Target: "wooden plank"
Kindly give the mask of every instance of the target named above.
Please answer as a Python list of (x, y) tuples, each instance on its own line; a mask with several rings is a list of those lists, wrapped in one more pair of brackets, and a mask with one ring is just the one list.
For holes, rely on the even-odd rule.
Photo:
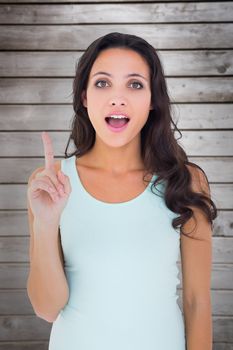
[[(57, 130), (70, 130), (74, 113), (73, 108), (71, 104), (68, 105), (0, 105), (0, 128), (2, 131), (7, 130), (12, 130), (12, 125), (14, 125), (14, 130), (22, 130), (26, 131), (29, 130), (34, 131), (42, 128), (44, 130), (53, 130), (55, 126)], [(221, 109), (223, 113), (223, 120), (225, 116), (228, 120), (228, 113), (230, 114), (230, 110), (228, 111)], [(233, 111), (233, 104), (232, 109)]]
[[(0, 236), (22, 236), (29, 235), (28, 220), (27, 209), (21, 210), (10, 210), (4, 211), (4, 209), (0, 211), (0, 223), (1, 221), (0, 230)], [(231, 210), (227, 211), (219, 210), (217, 218), (214, 220), (213, 235), (217, 237), (233, 237), (233, 213)], [(25, 189), (26, 191), (26, 186)]]
[(233, 236), (233, 216), (231, 211), (222, 211), (220, 210), (216, 219), (215, 221), (214, 219), (213, 231), (215, 236), (226, 237), (228, 237)]
[[(56, 130), (70, 130), (74, 113), (72, 104), (62, 105), (17, 105), (0, 105), (0, 127), (1, 131), (12, 130), (12, 125), (14, 125), (14, 130), (30, 130), (34, 131), (39, 129), (48, 130), (53, 130), (56, 120)], [(172, 116), (174, 122), (176, 122), (179, 129), (228, 129), (233, 128), (233, 104), (214, 103), (214, 104), (209, 103), (195, 104), (190, 103), (184, 104), (175, 103), (177, 104), (171, 104)]]
[(125, 33), (141, 36), (157, 49), (187, 49), (224, 48), (232, 49), (233, 45), (232, 39), (233, 33), (233, 23), (189, 23), (175, 24), (170, 23), (166, 24), (109, 24), (65, 25), (2, 25), (0, 29), (0, 50), (39, 50), (77, 50), (85, 50), (89, 44), (98, 38), (111, 32), (119, 31)]
[[(14, 290), (14, 288), (17, 289), (25, 289), (27, 285), (27, 281), (29, 272), (29, 263), (1, 263), (0, 266), (0, 285), (2, 289), (10, 289)], [(229, 272), (225, 274), (228, 276)], [(229, 269), (229, 264), (228, 266), (228, 271)]]
[[(21, 263), (29, 262), (29, 237), (6, 237), (2, 236), (0, 239), (0, 263), (7, 263), (11, 262), (14, 263), (23, 262)], [(213, 237), (213, 263), (233, 263), (233, 237)]]
[(190, 103), (184, 104), (177, 104), (172, 104), (172, 115), (173, 119), (177, 124), (178, 128), (183, 129), (228, 129), (233, 128), (233, 117), (232, 119), (233, 111), (233, 104), (225, 104), (217, 103), (213, 104), (209, 103), (194, 104)]
[(48, 341), (29, 341), (27, 342), (23, 341), (19, 341), (15, 342), (14, 341), (10, 342), (0, 342), (0, 350), (48, 350)]
[[(205, 172), (208, 178), (209, 182), (232, 182), (233, 180), (233, 158), (229, 158), (213, 157), (215, 158), (207, 157), (189, 157), (189, 161), (190, 161), (200, 166)], [(219, 169), (224, 169), (220, 172)], [(0, 159), (0, 163), (1, 165), (1, 161)]]
[[(168, 87), (169, 96), (173, 102), (211, 102), (232, 102), (233, 98), (233, 93), (231, 89), (233, 81), (233, 79), (229, 77), (222, 77), (217, 78), (213, 77), (209, 78), (201, 77), (194, 77), (192, 78), (168, 78), (166, 79)], [(227, 88), (230, 89), (227, 93)]]
[[(44, 342), (40, 341), (36, 342), (32, 341), (34, 342), (27, 341), (29, 342), (21, 341), (23, 342), (1, 342), (0, 345), (0, 350), (48, 350), (48, 342)], [(213, 350), (233, 350), (233, 343), (213, 343)]]
[[(0, 263), (0, 282), (1, 288), (6, 289), (12, 289), (12, 290), (21, 288), (24, 289), (26, 288), (29, 271), (29, 263), (8, 263)], [(214, 290), (231, 290), (232, 293), (233, 285), (233, 268), (232, 264), (216, 263), (212, 263), (211, 288)], [(179, 261), (177, 265), (180, 275), (180, 284), (178, 288), (182, 289), (182, 279), (181, 262)]]
[[(21, 290), (0, 290), (1, 303), (0, 308), (0, 312), (2, 316), (11, 314), (24, 315), (34, 315), (35, 313), (33, 308), (28, 297), (26, 289)], [(231, 316), (231, 311), (233, 307), (233, 291), (221, 291), (211, 290), (212, 308), (212, 314), (215, 316)], [(177, 294), (179, 298), (179, 305), (183, 313), (183, 304), (182, 289), (178, 288), (177, 290)]]
[[(34, 170), (38, 167), (44, 166), (44, 158), (0, 158), (0, 184), (27, 183), (30, 175)], [(206, 172), (209, 182), (233, 182), (233, 157), (226, 158), (224, 157), (189, 157), (189, 161), (190, 161), (198, 165)], [(56, 157), (55, 160), (57, 161), (61, 161), (62, 157)], [(224, 171), (219, 171), (219, 169), (224, 169)]]
[[(58, 56), (57, 52), (35, 52), (6, 51), (2, 51), (0, 54), (0, 62), (2, 62), (0, 69), (0, 76), (3, 77), (57, 77), (74, 77), (75, 73), (75, 65), (83, 53), (81, 52), (60, 51)], [(157, 50), (157, 52), (163, 65), (165, 76), (198, 76), (202, 75), (207, 76), (216, 76), (233, 75), (233, 56), (231, 50), (194, 50), (166, 51)]]
[[(190, 131), (186, 130), (182, 132), (182, 138), (177, 141), (182, 146), (189, 157), (194, 156), (232, 156), (233, 146), (233, 142), (232, 131)], [(12, 132), (14, 131), (8, 133), (0, 132), (0, 141), (2, 146), (0, 149), (0, 157), (23, 157), (43, 157), (43, 145), (41, 136), (41, 132)], [(63, 155), (69, 138), (70, 132), (57, 132), (49, 131), (49, 134), (52, 140), (54, 149), (54, 155), (55, 157)], [(69, 146), (70, 148), (68, 153), (74, 152), (75, 148), (72, 140)], [(176, 132), (175, 132), (176, 140), (180, 135)]]
[[(212, 200), (214, 201), (217, 207), (217, 208), (224, 209), (229, 209), (233, 208), (232, 206), (233, 196), (233, 188), (232, 184), (210, 184), (210, 188)], [(225, 191), (228, 189), (228, 193), (227, 195)], [(229, 198), (224, 198), (224, 194), (227, 197)]]
[[(0, 210), (19, 210), (26, 209), (26, 203), (27, 185), (21, 185), (13, 184), (9, 185), (0, 185)], [(211, 192), (211, 196), (216, 205), (218, 209), (233, 209), (233, 189), (231, 184), (210, 184)]]
[(2, 5), (0, 8), (0, 24), (69, 24), (108, 23), (143, 23), (190, 22), (231, 22), (233, 13), (233, 4), (230, 2), (222, 2), (203, 3), (191, 2), (186, 4), (180, 3), (172, 4), (174, 3), (143, 4), (119, 4), (98, 4), (98, 6), (91, 4), (75, 4), (71, 6), (70, 4), (57, 6), (52, 4), (47, 5), (10, 5)]
[(229, 342), (225, 343), (213, 342), (213, 350), (233, 350), (233, 343), (227, 343)]
[(7, 316), (0, 316), (0, 330), (1, 328), (0, 337), (0, 341), (19, 341), (30, 340), (35, 341), (42, 340), (47, 341), (51, 330), (52, 324), (39, 317), (35, 315), (11, 315)]
[[(8, 104), (27, 103), (72, 103), (72, 89), (73, 79), (65, 78), (1, 78), (0, 83), (0, 103)], [(183, 77), (181, 78), (167, 78), (166, 81), (169, 95), (172, 103), (187, 102), (232, 102), (233, 98), (232, 86), (233, 84), (233, 77)]]
[[(233, 142), (232, 133), (229, 129), (229, 131), (182, 131), (182, 138), (178, 141), (184, 149), (189, 156), (231, 156), (233, 149), (232, 140)], [(178, 133), (176, 132), (174, 137), (178, 138)]]
[(34, 310), (31, 304), (29, 297), (28, 297), (26, 289), (24, 285), (24, 289), (20, 290), (13, 290), (15, 289), (9, 290), (6, 289), (0, 290), (0, 297), (1, 301), (0, 308), (0, 314), (3, 315), (9, 315), (13, 314), (22, 315), (31, 314), (31, 315), (35, 314)]
[[(14, 184), (10, 185), (6, 184), (7, 185), (0, 185), (0, 210), (5, 210), (26, 209), (26, 201), (27, 185), (20, 185)], [(233, 189), (231, 184), (210, 184), (212, 201), (214, 201), (218, 209), (233, 209)]]
[(217, 317), (213, 317), (213, 341), (222, 342), (233, 342), (233, 331), (232, 333), (233, 325), (233, 319), (232, 317), (216, 316)]
[[(0, 3), (10, 4), (11, 3), (15, 3), (19, 4), (20, 3), (24, 4), (31, 3), (39, 3), (43, 4), (44, 3), (48, 3), (48, 0), (0, 0)], [(69, 3), (69, 4), (73, 3), (77, 3), (80, 1), (78, 0), (50, 0), (49, 3)], [(119, 3), (123, 3), (127, 0), (104, 0), (101, 0), (102, 3), (115, 3), (115, 2)], [(141, 3), (147, 2), (145, 3), (152, 2), (161, 2), (161, 0), (140, 0)], [(163, 2), (177, 2), (177, 0), (163, 0)], [(99, 0), (91, 0), (91, 1), (91, 3), (98, 3), (99, 6)], [(90, 1), (90, 0), (82, 0), (82, 3), (89, 3)], [(194, 1), (186, 0), (182, 0), (182, 2), (192, 2)], [(127, 1), (127, 2), (131, 2), (135, 3), (135, 0), (128, 0)], [(207, 0), (205, 2), (211, 2), (214, 0)]]
[[(52, 324), (46, 321), (35, 316), (12, 315), (10, 316), (0, 316), (0, 329), (1, 327), (0, 340), (3, 341), (27, 341), (31, 340), (35, 341), (44, 340), (48, 340), (52, 325)], [(223, 342), (233, 342), (233, 335), (232, 331), (233, 324), (233, 320), (231, 317), (227, 317), (215, 316), (213, 319), (213, 325), (214, 341)]]

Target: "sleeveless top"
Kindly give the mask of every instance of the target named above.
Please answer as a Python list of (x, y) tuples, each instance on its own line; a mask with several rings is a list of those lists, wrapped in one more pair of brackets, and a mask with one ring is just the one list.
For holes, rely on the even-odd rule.
[[(185, 335), (183, 317), (177, 301), (178, 297), (176, 288), (179, 283), (177, 261), (179, 256), (180, 240), (180, 234), (171, 225), (172, 219), (177, 215), (166, 207), (163, 196), (160, 192), (156, 194), (151, 191), (151, 181), (141, 194), (129, 201), (118, 203), (109, 203), (101, 201), (95, 198), (86, 190), (81, 181), (76, 166), (76, 155), (61, 160), (61, 170), (68, 176), (72, 187), (72, 191), (61, 216), (60, 223), (61, 243), (63, 251), (65, 264), (64, 268), (69, 288), (69, 300), (52, 325), (49, 342), (49, 350), (185, 350)], [(155, 186), (162, 192), (164, 184), (161, 182)], [(156, 178), (155, 174), (152, 179)]]

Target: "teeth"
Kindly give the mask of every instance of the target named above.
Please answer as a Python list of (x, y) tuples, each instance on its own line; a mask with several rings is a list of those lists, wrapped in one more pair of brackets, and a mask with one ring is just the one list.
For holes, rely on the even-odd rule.
[(120, 119), (128, 119), (126, 116), (122, 115), (112, 115), (108, 117), (111, 117), (109, 118)]

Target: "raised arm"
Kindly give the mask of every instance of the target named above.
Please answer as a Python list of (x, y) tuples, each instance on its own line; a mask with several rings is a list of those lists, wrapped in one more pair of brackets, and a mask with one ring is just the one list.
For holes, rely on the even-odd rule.
[[(52, 143), (48, 134), (44, 133), (42, 136), (44, 148), (45, 160), (45, 167), (37, 168), (30, 176), (28, 182), (27, 199), (28, 217), (30, 236), (30, 269), (27, 284), (27, 289), (28, 295), (36, 315), (52, 323), (56, 318), (59, 312), (68, 301), (69, 294), (69, 290), (63, 266), (62, 251), (59, 236), (59, 227), (60, 217), (69, 197), (71, 189), (69, 178), (60, 172), (60, 164), (54, 162)], [(63, 188), (64, 194), (58, 188)]]

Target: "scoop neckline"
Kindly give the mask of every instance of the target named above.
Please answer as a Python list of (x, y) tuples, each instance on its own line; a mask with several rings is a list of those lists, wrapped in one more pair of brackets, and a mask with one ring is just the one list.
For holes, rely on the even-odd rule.
[(148, 184), (144, 190), (135, 197), (130, 200), (122, 202), (118, 202), (112, 203), (103, 201), (96, 198), (93, 195), (88, 192), (82, 183), (79, 173), (79, 172), (76, 166), (76, 157), (74, 154), (72, 165), (73, 163), (73, 168), (75, 175), (75, 176), (79, 183), (82, 191), (88, 198), (95, 202), (105, 206), (121, 206), (130, 205), (138, 201), (146, 195), (148, 190), (151, 185), (153, 180), (156, 178), (156, 174), (153, 174)]

